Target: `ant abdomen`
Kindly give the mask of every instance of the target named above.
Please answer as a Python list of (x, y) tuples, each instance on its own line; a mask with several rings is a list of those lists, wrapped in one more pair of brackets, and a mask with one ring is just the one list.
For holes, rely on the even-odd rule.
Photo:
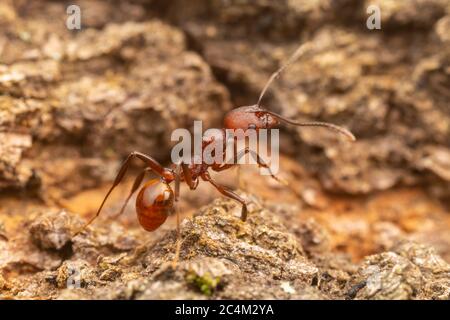
[(136, 210), (139, 222), (146, 231), (153, 231), (163, 224), (167, 218), (172, 213), (174, 206), (174, 193), (167, 183), (160, 179), (152, 179), (145, 184), (141, 189), (136, 199)]

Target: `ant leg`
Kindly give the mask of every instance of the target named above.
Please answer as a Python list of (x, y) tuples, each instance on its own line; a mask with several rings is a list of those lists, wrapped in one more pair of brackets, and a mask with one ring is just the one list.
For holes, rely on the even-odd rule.
[(116, 218), (120, 216), (124, 211), (129, 201), (132, 196), (138, 189), (141, 184), (146, 173), (151, 171), (151, 169), (149, 168), (145, 168), (136, 178), (129, 194), (123, 205), (120, 210), (119, 213), (112, 217), (112, 218)]
[(237, 183), (239, 187), (239, 189), (245, 190), (246, 188), (247, 187), (244, 179), (242, 179), (241, 168), (241, 167), (233, 163), (234, 164), (225, 164), (221, 166), (212, 166), (211, 169), (216, 172), (220, 172), (231, 168), (236, 166)]
[(256, 160), (259, 166), (264, 168), (267, 169), (271, 177), (278, 182), (282, 184), (287, 186), (288, 184), (288, 182), (283, 179), (280, 178), (275, 175), (268, 164), (254, 151), (250, 150), (246, 150), (253, 156), (254, 159), (256, 156)]
[(238, 185), (240, 189), (245, 190), (247, 187), (247, 185), (245, 181), (242, 177), (242, 173), (241, 166), (237, 166), (237, 179)]
[(228, 169), (237, 165), (234, 163), (230, 164), (218, 165), (214, 165), (211, 167), (213, 171), (218, 172), (220, 172)]
[(184, 178), (191, 190), (195, 190), (197, 188), (199, 181), (198, 179), (194, 180), (193, 179), (191, 170), (187, 164), (183, 163), (180, 164), (182, 165), (180, 165), (183, 172)]
[(174, 194), (175, 198), (175, 202), (177, 203), (179, 199), (180, 190), (181, 178), (180, 180), (181, 170), (181, 165), (179, 164), (177, 164), (175, 168), (175, 190)]
[(297, 195), (297, 192), (293, 189), (292, 188), (287, 181), (276, 176), (273, 172), (270, 167), (255, 151), (251, 150), (247, 147), (238, 154), (236, 158), (238, 160), (244, 155), (247, 153), (251, 153), (250, 154), (255, 160), (255, 157), (258, 165), (259, 166), (265, 168), (269, 171), (270, 176), (275, 180), (281, 184), (287, 187), (293, 192)]
[(237, 184), (239, 188), (240, 189), (245, 190), (247, 187), (244, 179), (242, 179), (241, 168), (242, 167), (238, 166), (234, 163), (232, 164), (226, 164), (219, 166), (221, 165), (213, 165), (211, 168), (212, 170), (216, 172), (220, 172), (231, 168), (234, 167), (236, 167)]
[(208, 172), (205, 172), (202, 176), (204, 180), (209, 182), (210, 183), (221, 193), (225, 196), (235, 200), (241, 203), (242, 205), (241, 216), (241, 220), (245, 222), (247, 218), (248, 209), (247, 208), (247, 202), (237, 194), (234, 192), (223, 186), (217, 184), (210, 176)]
[(123, 163), (111, 187), (107, 193), (94, 217), (91, 218), (82, 228), (75, 232), (73, 237), (77, 235), (88, 227), (99, 215), (105, 203), (109, 196), (115, 188), (122, 180), (125, 175), (130, 164), (132, 159), (136, 157), (146, 163), (150, 169), (160, 176), (165, 179), (172, 180), (175, 178), (173, 172), (169, 169), (165, 168), (156, 161), (156, 160), (149, 156), (139, 152), (133, 151), (135, 152), (130, 153), (126, 159)]
[(175, 206), (174, 204), (176, 214), (177, 232), (176, 249), (174, 259), (172, 263), (172, 268), (175, 269), (177, 265), (179, 258), (182, 240), (181, 234), (180, 221), (180, 215), (178, 205), (180, 189), (180, 182), (181, 166), (182, 165), (178, 164), (175, 169), (175, 193), (174, 191), (175, 199)]
[(262, 167), (266, 168), (269, 172), (272, 178), (282, 185), (289, 189), (296, 197), (302, 197), (300, 193), (291, 186), (288, 181), (277, 176), (273, 173), (269, 165), (266, 163), (264, 161), (258, 154), (253, 151), (248, 150), (250, 151), (248, 152), (252, 152), (252, 156), (256, 155), (257, 159), (257, 162), (260, 167)]

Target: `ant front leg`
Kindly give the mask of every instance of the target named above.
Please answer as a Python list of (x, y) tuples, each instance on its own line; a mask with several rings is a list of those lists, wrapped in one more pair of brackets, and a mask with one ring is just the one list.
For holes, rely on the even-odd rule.
[(258, 166), (267, 169), (271, 177), (278, 182), (282, 184), (287, 185), (287, 182), (277, 177), (273, 172), (268, 164), (261, 158), (259, 154), (252, 150), (250, 150), (247, 146), (245, 149), (240, 152), (237, 156), (237, 161), (243, 156), (248, 153), (257, 161)]
[(226, 170), (227, 170), (233, 167), (236, 167), (237, 183), (239, 188), (242, 189), (246, 189), (246, 184), (244, 180), (242, 178), (241, 167), (236, 165), (236, 163), (232, 163), (230, 164), (222, 164), (224, 165), (218, 164), (214, 164), (211, 166), (212, 170), (216, 172), (220, 172)]
[(248, 209), (247, 208), (247, 202), (237, 194), (231, 190), (223, 186), (217, 184), (210, 176), (208, 172), (206, 172), (202, 174), (202, 178), (206, 181), (210, 183), (221, 193), (225, 196), (235, 200), (241, 203), (242, 205), (241, 216), (241, 220), (245, 222), (247, 218)]
[[(272, 178), (281, 184), (285, 187), (289, 189), (290, 192), (297, 197), (302, 198), (303, 198), (301, 194), (294, 188), (292, 186), (288, 181), (275, 175), (271, 169), (269, 165), (267, 165), (264, 161), (259, 155), (254, 152), (252, 153), (257, 156), (257, 161), (259, 166), (262, 167), (266, 168), (269, 172)], [(248, 150), (251, 152), (253, 151)]]
[(193, 179), (191, 170), (187, 164), (183, 163), (181, 163), (181, 169), (183, 172), (184, 178), (186, 182), (191, 190), (195, 190), (197, 188), (199, 181), (198, 179)]
[(258, 165), (261, 167), (266, 168), (273, 179), (284, 185), (285, 185), (289, 184), (275, 175), (268, 164), (255, 152), (247, 147), (246, 148), (238, 153), (236, 157), (236, 163), (229, 164), (225, 164), (220, 166), (212, 166), (212, 169), (217, 172), (220, 172), (228, 169), (234, 166), (239, 165), (237, 163), (244, 155), (248, 153), (256, 160)]
[(272, 178), (289, 189), (292, 193), (298, 196), (298, 192), (285, 180), (275, 175), (268, 164), (254, 151), (247, 148), (246, 148), (240, 152), (237, 157), (237, 161), (244, 155), (249, 152), (255, 160), (255, 157), (258, 165), (258, 166), (267, 169), (271, 177)]
[(80, 229), (76, 232), (73, 236), (77, 235), (88, 227), (99, 215), (105, 203), (109, 196), (115, 188), (121, 182), (127, 171), (133, 158), (137, 158), (143, 161), (149, 168), (168, 182), (174, 181), (175, 177), (173, 171), (169, 169), (164, 167), (151, 157), (145, 154), (136, 151), (131, 153), (130, 153), (126, 159), (123, 163), (111, 187), (107, 193), (94, 217), (93, 217)]

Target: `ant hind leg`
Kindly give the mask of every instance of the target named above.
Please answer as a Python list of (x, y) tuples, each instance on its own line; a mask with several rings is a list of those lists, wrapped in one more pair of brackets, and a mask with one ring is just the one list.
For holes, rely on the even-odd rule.
[(106, 201), (110, 195), (117, 185), (121, 182), (127, 171), (133, 158), (137, 157), (141, 160), (146, 163), (147, 166), (157, 174), (162, 177), (166, 174), (170, 173), (170, 172), (150, 156), (144, 154), (139, 152), (133, 151), (135, 152), (130, 153), (126, 159), (123, 163), (111, 187), (107, 193), (95, 215), (82, 227), (73, 234), (73, 237), (77, 236), (81, 232), (87, 228), (99, 215)]

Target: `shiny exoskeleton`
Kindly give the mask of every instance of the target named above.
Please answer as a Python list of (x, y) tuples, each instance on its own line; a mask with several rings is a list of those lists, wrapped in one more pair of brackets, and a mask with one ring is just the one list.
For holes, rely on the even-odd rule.
[(164, 223), (168, 216), (173, 211), (174, 203), (174, 194), (170, 186), (159, 179), (150, 179), (143, 187), (138, 194), (136, 200), (136, 210), (138, 219), (141, 226), (147, 231), (155, 231), (160, 225)]

